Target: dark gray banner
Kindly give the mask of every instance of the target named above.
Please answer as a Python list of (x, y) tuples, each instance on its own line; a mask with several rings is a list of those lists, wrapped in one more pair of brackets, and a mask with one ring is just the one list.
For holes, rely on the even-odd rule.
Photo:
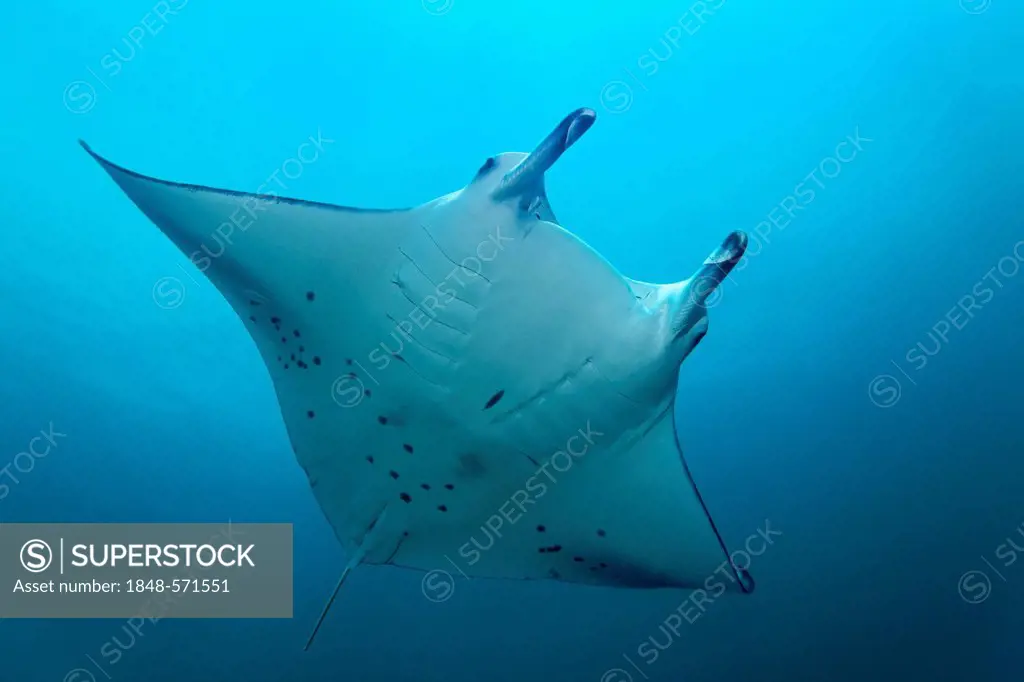
[(0, 524), (0, 618), (291, 618), (293, 605), (292, 524), (227, 524)]

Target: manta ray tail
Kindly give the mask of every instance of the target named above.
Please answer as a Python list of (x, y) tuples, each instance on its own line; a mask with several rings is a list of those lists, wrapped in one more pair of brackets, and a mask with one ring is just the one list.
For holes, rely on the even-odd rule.
[(313, 641), (320, 629), (342, 586), (352, 569), (359, 565), (366, 554), (361, 551), (357, 551), (351, 558), (345, 567), (328, 601), (322, 610), (317, 622), (308, 639), (303, 651), (308, 651), (312, 645)]
[(304, 652), (309, 650), (327, 615), (338, 595), (344, 583), (351, 571), (363, 562), (368, 551), (376, 547), (380, 533), (374, 533), (375, 529), (382, 528), (381, 522), (385, 516), (387, 509), (386, 506), (371, 524), (366, 533), (363, 540), (352, 554), (345, 567), (331, 595), (323, 609), (314, 628), (311, 633), (304, 648)]

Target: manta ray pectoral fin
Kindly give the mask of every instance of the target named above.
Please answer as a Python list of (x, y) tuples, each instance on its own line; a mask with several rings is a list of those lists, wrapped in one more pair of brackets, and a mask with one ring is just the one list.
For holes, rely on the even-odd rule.
[[(262, 313), (264, 326), (274, 314), (282, 317), (293, 308), (303, 311), (310, 294), (316, 295), (315, 287), (335, 286), (351, 300), (372, 295), (367, 289), (367, 273), (382, 268), (395, 253), (402, 239), (418, 227), (415, 210), (363, 210), (264, 194), (257, 194), (172, 182), (146, 176), (112, 163), (80, 142), (140, 210), (215, 284), (243, 320)], [(251, 310), (251, 291), (259, 292), (285, 309), (274, 312)]]
[[(444, 261), (437, 269), (449, 272), (451, 264), (440, 251), (423, 249), (418, 263), (408, 261), (409, 243), (430, 243), (421, 209), (365, 210), (307, 201), (170, 182), (143, 175), (109, 162), (82, 143), (91, 156), (141, 210), (221, 292), (253, 339), (269, 371), (296, 458), (309, 477), (315, 495), (346, 553), (357, 552), (365, 533), (379, 514), (388, 474), (373, 478), (367, 460), (378, 451), (364, 451), (348, 444), (367, 444), (380, 433), (379, 421), (394, 404), (356, 409), (345, 409), (382, 395), (366, 367), (370, 351), (381, 352), (381, 342), (397, 334), (385, 314), (404, 321), (410, 306), (395, 273), (400, 266), (414, 277), (422, 263)], [(458, 292), (465, 297), (468, 286)]]
[(651, 283), (625, 278), (632, 291), (636, 300), (643, 302), (657, 299), (658, 295), (658, 291), (663, 285)]
[(411, 537), (391, 559), (391, 563), (440, 575), (453, 570), (470, 578), (543, 579), (613, 587), (702, 589), (716, 597), (727, 591), (750, 593), (755, 585), (743, 565), (735, 566), (684, 461), (675, 432), (674, 406), (669, 404), (646, 432), (625, 445), (591, 452), (589, 443), (599, 444), (604, 436), (599, 423), (588, 423), (569, 439), (564, 452), (558, 452), (534, 471), (516, 479), (507, 496), (476, 515), (464, 515), (455, 526), (440, 528), (430, 537)]
[[(696, 484), (679, 445), (674, 401), (650, 429), (625, 452), (615, 453), (606, 461), (582, 462), (577, 482), (569, 471), (558, 485), (568, 488), (566, 504), (576, 504), (575, 516), (584, 521), (583, 536), (576, 541), (586, 541), (586, 549), (573, 548), (588, 564), (599, 561), (597, 570), (590, 571), (598, 582), (634, 587), (675, 587), (704, 590), (719, 595), (726, 591), (748, 593), (754, 591), (754, 581), (745, 567), (734, 562)], [(586, 525), (595, 526), (601, 531), (585, 533)]]

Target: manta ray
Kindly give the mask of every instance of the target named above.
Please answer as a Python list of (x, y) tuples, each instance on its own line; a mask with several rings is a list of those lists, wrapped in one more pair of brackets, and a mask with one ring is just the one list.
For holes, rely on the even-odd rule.
[(486, 159), (464, 188), (410, 209), (371, 210), (159, 180), (113, 164), (81, 143), (138, 208), (211, 280), (245, 326), (269, 372), (294, 454), (349, 561), (337, 588), (358, 564), (391, 565), (427, 572), (456, 571), (469, 578), (544, 579), (608, 587), (710, 589), (712, 579), (731, 592), (751, 592), (754, 584), (748, 572), (734, 565), (683, 458), (676, 433), (675, 407), (679, 366), (708, 332), (708, 299), (741, 258), (748, 238), (732, 231), (688, 280), (658, 285), (627, 278), (556, 219), (546, 195), (544, 173), (595, 123), (595, 111), (583, 107), (567, 116), (531, 153), (503, 153)]

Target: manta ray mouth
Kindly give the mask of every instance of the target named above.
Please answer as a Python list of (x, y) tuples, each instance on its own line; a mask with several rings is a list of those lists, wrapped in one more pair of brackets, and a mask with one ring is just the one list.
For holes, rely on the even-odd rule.
[(596, 122), (596, 112), (592, 109), (583, 107), (571, 113), (522, 161), (506, 174), (492, 196), (496, 200), (501, 200), (531, 192), (536, 193), (542, 182), (544, 173)]

